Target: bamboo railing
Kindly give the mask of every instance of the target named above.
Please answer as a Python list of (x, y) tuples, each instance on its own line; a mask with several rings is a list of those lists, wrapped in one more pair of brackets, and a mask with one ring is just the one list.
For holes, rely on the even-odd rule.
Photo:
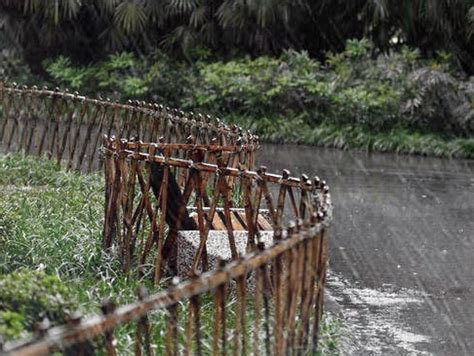
[[(237, 128), (191, 119), (188, 115), (141, 105), (123, 105), (56, 91), (16, 88), (3, 85), (0, 89), (2, 107), (0, 141), (8, 149), (54, 158), (69, 168), (94, 169), (98, 155), (92, 154), (102, 141), (101, 155), (105, 178), (105, 212), (102, 248), (120, 261), (123, 272), (141, 280), (151, 274), (156, 287), (164, 289), (150, 296), (143, 287), (137, 290), (137, 302), (117, 307), (111, 302), (104, 302), (101, 315), (71, 315), (67, 324), (51, 328), (47, 322), (40, 325), (32, 337), (0, 345), (0, 353), (10, 355), (39, 355), (56, 353), (88, 355), (99, 354), (171, 355), (180, 354), (313, 354), (317, 350), (327, 264), (329, 210), (331, 205), (328, 185), (318, 178), (292, 177), (286, 169), (282, 175), (268, 173), (265, 166), (255, 170), (254, 153), (258, 146), (258, 138)], [(219, 235), (231, 253), (231, 261), (220, 261), (217, 266), (211, 266), (207, 247), (214, 217), (219, 209), (224, 218), (224, 228)], [(186, 262), (189, 268), (183, 280), (178, 278), (177, 254), (184, 229), (194, 231), (192, 236), (198, 243)], [(245, 228), (246, 247), (243, 252), (238, 250), (231, 214), (236, 207), (242, 207), (240, 226)], [(266, 213), (272, 232), (260, 231), (258, 220), (262, 210)], [(263, 242), (263, 234), (270, 234), (271, 243), (267, 245)], [(191, 219), (190, 209), (197, 215)]]
[[(169, 153), (177, 146), (172, 144), (152, 144), (104, 138), (106, 190), (106, 215), (103, 239), (103, 249), (110, 249), (114, 242), (119, 249), (119, 257), (126, 274), (130, 271), (132, 260), (136, 260), (137, 274), (141, 275), (154, 247), (154, 275), (156, 285), (160, 282), (165, 262), (176, 274), (176, 241), (180, 230), (198, 230), (199, 247), (192, 259), (192, 273), (197, 274), (199, 268), (206, 270), (209, 264), (206, 255), (206, 243), (218, 206), (222, 206), (225, 219), (225, 232), (233, 260), (240, 257), (237, 251), (230, 211), (235, 205), (235, 193), (241, 198), (244, 209), (243, 224), (248, 234), (246, 251), (255, 250), (259, 231), (257, 219), (260, 209), (267, 209), (275, 240), (280, 239), (284, 215), (297, 220), (306, 218), (320, 211), (327, 203), (321, 200), (327, 188), (317, 179), (311, 182), (305, 174), (299, 179), (289, 177), (289, 171), (284, 171), (283, 176), (267, 173), (265, 166), (256, 171), (246, 170), (245, 159), (233, 146), (194, 145), (180, 145), (187, 159), (172, 158)], [(188, 209), (192, 204), (196, 209), (198, 224), (189, 219)], [(232, 162), (231, 167), (225, 162)], [(184, 184), (177, 184), (180, 179)]]
[[(99, 98), (93, 99), (74, 93), (53, 89), (19, 86), (0, 81), (0, 151), (12, 152), (21, 151), (31, 155), (44, 156), (63, 164), (69, 169), (88, 171), (100, 168), (101, 162), (97, 157), (102, 135), (141, 139), (150, 142), (157, 142), (161, 136), (168, 142), (183, 143), (189, 135), (193, 135), (198, 143), (208, 144), (213, 141), (221, 145), (234, 145), (239, 146), (248, 153), (251, 164), (253, 160), (253, 153), (258, 147), (258, 137), (234, 125), (229, 127), (216, 118), (206, 115), (189, 113), (156, 104), (130, 100), (125, 104)], [(179, 155), (181, 151), (175, 151), (175, 155)]]

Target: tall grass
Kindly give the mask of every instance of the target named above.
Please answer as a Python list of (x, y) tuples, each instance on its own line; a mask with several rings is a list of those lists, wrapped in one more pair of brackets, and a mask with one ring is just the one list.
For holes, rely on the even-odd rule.
[(100, 237), (103, 215), (102, 178), (97, 175), (82, 176), (74, 173), (68, 174), (51, 162), (15, 155), (8, 155), (0, 158), (0, 184), (2, 191), (0, 198), (0, 245), (3, 252), (0, 259), (0, 273), (6, 273), (22, 267), (39, 268), (65, 276), (81, 276), (94, 273), (101, 264)]

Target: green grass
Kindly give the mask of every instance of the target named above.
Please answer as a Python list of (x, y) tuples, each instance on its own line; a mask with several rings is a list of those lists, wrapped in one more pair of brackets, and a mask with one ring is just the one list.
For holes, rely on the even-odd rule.
[(344, 331), (344, 325), (342, 319), (335, 315), (327, 312), (324, 312), (321, 322), (320, 329), (320, 335), (321, 335), (318, 346), (318, 353), (321, 355), (335, 355), (339, 354), (341, 346), (340, 343), (340, 339)]
[(275, 143), (294, 143), (305, 144), (342, 149), (356, 149), (374, 152), (389, 152), (403, 154), (410, 154), (451, 158), (461, 158), (474, 159), (474, 137), (459, 138), (447, 137), (431, 133), (416, 132), (405, 128), (394, 128), (385, 132), (376, 132), (364, 126), (346, 125), (324, 122), (314, 127), (299, 119), (286, 120), (282, 118), (261, 118), (257, 120), (251, 117), (229, 116), (227, 121), (252, 130), (258, 134), (263, 141)]
[(41, 267), (47, 271), (56, 273), (62, 276), (92, 276), (101, 265), (100, 234), (102, 226), (103, 213), (102, 180), (98, 175), (81, 176), (77, 174), (67, 174), (53, 163), (15, 155), (2, 157), (0, 161), (0, 184), (2, 191), (0, 202), (0, 246), (4, 252), (0, 259), (0, 272), (7, 273), (20, 267), (35, 268)]
[[(103, 190), (104, 181), (100, 174), (89, 174), (67, 173), (52, 162), (16, 154), (0, 156), (0, 253), (0, 282), (10, 280), (18, 271), (23, 278), (14, 277), (22, 291), (33, 290), (34, 278), (40, 283), (52, 276), (55, 284), (63, 283), (57, 287), (72, 300), (63, 301), (68, 310), (78, 308), (84, 313), (98, 312), (101, 302), (106, 299), (111, 299), (118, 305), (135, 301), (139, 283), (145, 285), (151, 293), (158, 291), (148, 279), (138, 282), (134, 276), (128, 277), (123, 275), (117, 262), (102, 253), (101, 242), (104, 203)], [(30, 332), (34, 322), (45, 314), (37, 311), (26, 319), (20, 309), (6, 306), (4, 295), (0, 292), (0, 330), (10, 338)], [(214, 317), (212, 297), (204, 296), (201, 300), (201, 320), (203, 337), (209, 341), (203, 345), (205, 354), (210, 353)], [(337, 347), (337, 331), (340, 325), (331, 318), (324, 318), (322, 329), (321, 348), (324, 354), (332, 354)], [(151, 314), (154, 344), (159, 354), (164, 344), (165, 317), (166, 311), (158, 311)], [(135, 323), (116, 329), (117, 344), (121, 353), (133, 352)], [(227, 319), (230, 328), (235, 320), (235, 298), (229, 298)], [(184, 338), (185, 314), (180, 312), (180, 331)], [(49, 305), (47, 291), (43, 287), (41, 297), (46, 298), (45, 305)], [(252, 308), (248, 308), (248, 326), (252, 321)], [(36, 298), (26, 298), (24, 304), (32, 303)], [(249, 327), (248, 344), (253, 345)], [(52, 323), (62, 323), (62, 317)], [(228, 344), (232, 346), (231, 333)]]

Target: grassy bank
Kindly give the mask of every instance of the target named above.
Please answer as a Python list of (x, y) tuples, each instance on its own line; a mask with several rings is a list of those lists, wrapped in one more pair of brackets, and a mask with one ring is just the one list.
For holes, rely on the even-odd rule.
[[(63, 311), (69, 312), (79, 309), (85, 313), (98, 312), (102, 300), (112, 298), (118, 305), (136, 300), (135, 294), (138, 284), (134, 277), (128, 278), (120, 272), (120, 268), (115, 261), (102, 254), (100, 243), (103, 218), (103, 180), (100, 174), (81, 175), (76, 173), (67, 173), (52, 162), (15, 154), (0, 156), (0, 252), (0, 332), (10, 339), (28, 335), (34, 324), (46, 316), (56, 324), (64, 322), (66, 315)], [(328, 315), (322, 325), (321, 349), (324, 355), (334, 353), (338, 345), (339, 321)], [(206, 297), (201, 299), (201, 320), (203, 335), (210, 336), (213, 332), (213, 317), (212, 298)], [(128, 325), (117, 329), (117, 342), (122, 353), (133, 352), (134, 326)], [(164, 311), (152, 315), (154, 345), (158, 345), (156, 350), (159, 354), (164, 344), (164, 334), (159, 330), (164, 321)], [(229, 300), (228, 326), (232, 326), (234, 315), (235, 300)], [(181, 304), (180, 327), (184, 328), (186, 314), (183, 310), (187, 305)], [(142, 280), (151, 293), (158, 291), (148, 280)], [(253, 316), (250, 312), (247, 316), (250, 325)], [(210, 345), (206, 344), (204, 352), (208, 353)], [(249, 333), (249, 345), (252, 339)]]
[(363, 126), (353, 125), (344, 125), (325, 122), (313, 128), (302, 121), (296, 122), (291, 122), (284, 119), (263, 119), (257, 120), (247, 117), (229, 116), (226, 121), (248, 128), (257, 133), (264, 142), (285, 144), (283, 143), (303, 144), (334, 148), (346, 150), (351, 149), (362, 150), (370, 152), (383, 152), (420, 155), (447, 158), (455, 158), (474, 159), (474, 138), (470, 137), (463, 138), (455, 137), (447, 138), (435, 133), (426, 133), (414, 131), (404, 128), (394, 128), (386, 132), (375, 132)]

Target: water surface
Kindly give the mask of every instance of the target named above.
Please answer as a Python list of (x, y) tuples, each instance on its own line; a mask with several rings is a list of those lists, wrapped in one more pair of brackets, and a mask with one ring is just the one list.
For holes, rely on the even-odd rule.
[(327, 181), (331, 188), (334, 211), (330, 240), (330, 264), (331, 272), (328, 287), (330, 293), (340, 304), (354, 336), (352, 342), (353, 351), (381, 353), (425, 352), (439, 354), (469, 354), (474, 347), (474, 161), (442, 159), (412, 156), (344, 151), (303, 146), (264, 145), (259, 153), (259, 163), (279, 172), (284, 168), (289, 168), (294, 176), (303, 173), (316, 174)]

